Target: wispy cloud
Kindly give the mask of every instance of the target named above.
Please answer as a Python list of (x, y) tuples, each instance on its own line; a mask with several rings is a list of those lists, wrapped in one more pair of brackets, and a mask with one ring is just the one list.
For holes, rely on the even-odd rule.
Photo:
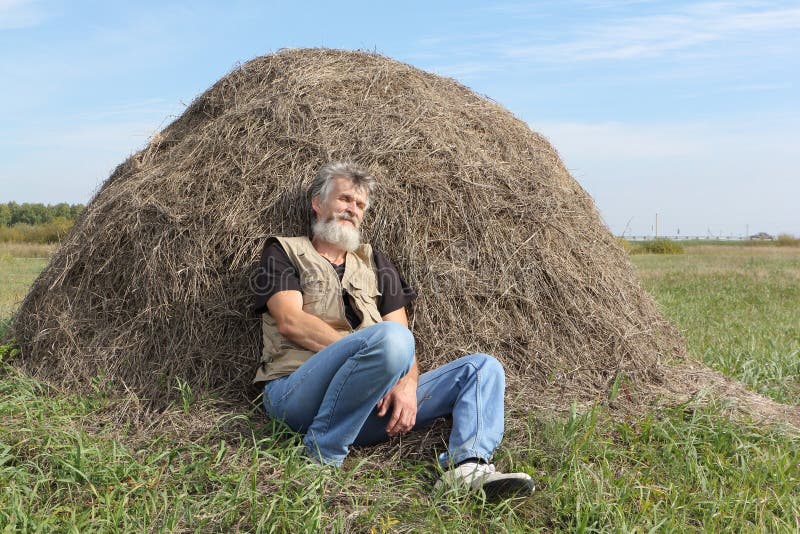
[[(596, 160), (623, 161), (639, 158), (688, 158), (701, 157), (720, 160), (720, 154), (726, 153), (725, 159), (732, 162), (745, 153), (755, 155), (776, 154), (796, 160), (796, 148), (800, 143), (800, 113), (781, 113), (777, 114), (757, 114), (750, 117), (740, 117), (729, 119), (637, 123), (631, 122), (588, 122), (546, 121), (534, 123), (530, 126), (550, 138), (559, 149), (584, 157), (590, 157)], [(739, 146), (735, 151), (728, 151), (724, 147)]]
[(636, 7), (646, 5), (658, 4), (661, 0), (536, 0), (538, 1), (493, 2), (473, 8), (472, 11), (483, 14), (496, 14), (515, 17), (515, 19), (532, 19), (546, 17), (553, 12), (563, 9), (571, 9), (577, 12), (589, 10), (603, 10)]
[(0, 30), (5, 29), (17, 29), (30, 27), (38, 25), (46, 19), (48, 15), (36, 0), (0, 0)]
[(118, 104), (100, 109), (94, 109), (88, 112), (82, 114), (76, 119), (86, 122), (90, 122), (112, 120), (124, 120), (143, 116), (150, 117), (162, 116), (167, 117), (169, 113), (176, 111), (174, 104), (170, 104), (163, 98), (152, 98), (144, 100)]
[(720, 90), (720, 92), (751, 92), (772, 91), (788, 89), (793, 86), (789, 83), (767, 83), (761, 84), (755, 83), (757, 84), (748, 84), (728, 87)]
[(31, 147), (49, 147), (62, 149), (79, 150), (101, 146), (115, 150), (131, 152), (141, 147), (147, 139), (165, 126), (181, 109), (168, 105), (160, 98), (119, 104), (108, 108), (85, 110), (77, 113), (61, 116), (57, 122), (52, 119), (46, 120), (32, 120), (24, 127), (17, 126), (12, 129), (0, 126), (0, 156), (11, 159), (16, 149), (27, 149)]
[(708, 149), (707, 145), (697, 142), (707, 137), (702, 134), (703, 125), (688, 123), (674, 125), (664, 124), (655, 125), (651, 124), (641, 125), (616, 122), (590, 123), (580, 122), (546, 122), (531, 125), (550, 138), (560, 150), (564, 150), (571, 155), (579, 154), (581, 158), (620, 160), (626, 160), (648, 158), (683, 158), (704, 154)]
[(692, 121), (638, 124), (618, 122), (552, 122), (533, 124), (535, 128), (550, 138), (561, 154), (570, 171), (593, 197), (613, 232), (640, 235), (651, 233), (654, 214), (658, 212), (667, 232), (674, 233), (679, 227), (683, 234), (702, 235), (710, 230), (715, 234), (742, 234), (748, 223), (757, 223), (770, 233), (797, 232), (797, 219), (795, 206), (784, 199), (800, 196), (800, 184), (796, 179), (796, 148), (800, 142), (800, 115), (753, 117), (752, 121)]
[(529, 58), (544, 61), (575, 61), (633, 59), (658, 57), (674, 51), (693, 49), (705, 44), (741, 38), (748, 33), (800, 29), (800, 8), (775, 7), (757, 10), (740, 7), (724, 3), (704, 3), (684, 7), (671, 12), (613, 19), (602, 19), (573, 29), (571, 33), (548, 41), (528, 44), (518, 42), (514, 45), (503, 47), (503, 54), (512, 58)]
[(793, 88), (793, 83), (782, 82), (780, 83), (754, 83), (715, 87), (716, 88), (706, 88), (701, 92), (691, 92), (683, 94), (682, 98), (690, 99), (701, 98), (707, 98), (710, 94), (717, 95), (744, 93), (754, 93), (775, 92), (789, 90)]
[(427, 70), (442, 75), (463, 80), (466, 80), (479, 74), (483, 74), (497, 70), (498, 66), (490, 63), (472, 62), (459, 63), (427, 66)]
[(0, 202), (14, 200), (22, 202), (87, 202), (95, 189), (106, 179), (114, 168), (132, 153), (146, 145), (147, 141), (158, 129), (157, 122), (131, 118), (126, 120), (102, 122), (88, 121), (57, 125), (35, 124), (23, 130), (4, 131), (0, 128), (0, 176), (3, 180), (3, 186), (0, 192)]

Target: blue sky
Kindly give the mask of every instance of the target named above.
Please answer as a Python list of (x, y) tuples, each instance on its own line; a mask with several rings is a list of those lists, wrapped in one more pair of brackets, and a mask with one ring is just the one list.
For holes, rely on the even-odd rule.
[(120, 2), (0, 0), (0, 202), (85, 202), (115, 167), (183, 111), (193, 98), (242, 61), (286, 47), (320, 46), (371, 50), (453, 78), (500, 103), (552, 141), (576, 179), (593, 196), (605, 221), (615, 234), (650, 234), (658, 212), (660, 234), (703, 235), (739, 235), (758, 231), (800, 233), (800, 1), (713, 2), (580, 0), (528, 2), (411, 1), (400, 3), (356, 2)]

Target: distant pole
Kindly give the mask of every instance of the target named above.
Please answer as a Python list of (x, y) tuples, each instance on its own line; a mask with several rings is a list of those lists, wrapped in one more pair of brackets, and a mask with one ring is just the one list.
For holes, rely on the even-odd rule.
[(656, 213), (655, 216), (655, 239), (658, 239), (658, 213)]
[(746, 224), (745, 240), (747, 240), (749, 237), (749, 224)]

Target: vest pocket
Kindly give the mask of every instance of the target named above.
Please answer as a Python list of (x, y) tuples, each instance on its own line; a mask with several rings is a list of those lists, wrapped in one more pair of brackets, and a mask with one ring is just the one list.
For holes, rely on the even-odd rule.
[(307, 279), (302, 281), (301, 289), (303, 296), (303, 306), (304, 310), (313, 303), (317, 302), (326, 297), (327, 289), (327, 285), (323, 279)]
[(380, 294), (376, 289), (366, 289), (358, 291), (352, 295), (355, 306), (362, 315), (362, 326), (368, 326), (375, 323), (381, 322), (382, 318), (377, 307), (377, 299)]
[(382, 321), (382, 318), (378, 309), (375, 297), (371, 297), (365, 294), (358, 298), (363, 301), (362, 309), (365, 314), (365, 318), (368, 315), (372, 320), (373, 323), (377, 323)]

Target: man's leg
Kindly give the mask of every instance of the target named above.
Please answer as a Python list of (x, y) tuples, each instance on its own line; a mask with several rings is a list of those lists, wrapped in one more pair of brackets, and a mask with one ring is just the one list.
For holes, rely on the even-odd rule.
[[(452, 415), (453, 422), (448, 451), (439, 455), (439, 462), (446, 471), (434, 487), (438, 489), (445, 488), (467, 488), (484, 491), (488, 498), (505, 498), (516, 495), (528, 495), (534, 490), (534, 483), (527, 473), (503, 473), (498, 471), (488, 462), (503, 436), (504, 414), (503, 404), (505, 377), (501, 364), (493, 357), (483, 354), (474, 354), (457, 360), (421, 376), (418, 389), (418, 414), (414, 430), (428, 425), (439, 417)], [(385, 428), (388, 416), (380, 418), (373, 412), (367, 420), (355, 443), (366, 445), (387, 439)]]
[[(504, 428), (504, 401), (505, 375), (501, 364), (494, 357), (484, 354), (473, 354), (454, 361), (420, 376), (417, 392), (418, 409), (415, 430), (429, 426), (435, 419), (452, 415), (453, 422), (448, 451), (439, 456), (439, 460), (443, 468), (456, 464), (470, 458), (478, 458), (487, 462), (502, 439)], [(388, 440), (385, 428), (389, 419), (390, 413), (380, 419), (373, 410), (355, 441), (355, 445), (368, 445)]]
[(382, 322), (342, 338), (316, 354), (290, 375), (267, 383), (264, 390), (264, 404), (268, 413), (286, 422), (293, 430), (305, 433), (304, 442), (309, 455), (329, 464), (340, 465), (367, 418), (378, 402), (410, 368), (414, 354), (414, 340), (408, 329), (394, 322)]

